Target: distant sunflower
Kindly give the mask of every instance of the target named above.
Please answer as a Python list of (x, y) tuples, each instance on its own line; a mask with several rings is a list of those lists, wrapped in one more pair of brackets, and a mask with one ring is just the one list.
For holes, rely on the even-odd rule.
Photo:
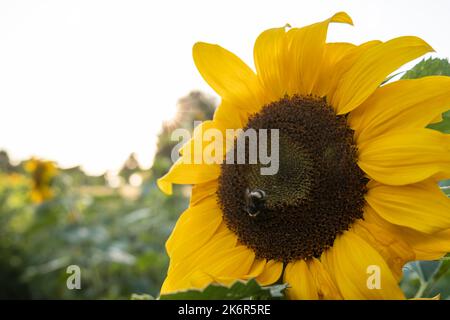
[[(190, 207), (181, 215), (166, 245), (171, 262), (161, 294), (192, 288), (202, 288), (213, 282), (225, 284), (255, 278), (262, 286), (281, 281), (289, 284), (288, 297), (294, 299), (404, 299), (398, 283), (402, 275), (402, 267), (407, 261), (437, 259), (450, 250), (450, 200), (438, 189), (437, 180), (450, 176), (450, 140), (447, 135), (425, 128), (450, 107), (450, 78), (439, 76), (397, 81), (380, 86), (384, 80), (400, 66), (433, 50), (426, 42), (414, 36), (399, 37), (386, 42), (372, 41), (357, 45), (346, 43), (326, 43), (328, 25), (332, 22), (353, 24), (347, 13), (339, 13), (324, 21), (301, 28), (278, 28), (266, 30), (257, 38), (254, 48), (255, 72), (236, 56), (218, 45), (198, 43), (193, 48), (194, 61), (202, 76), (222, 99), (213, 119), (202, 124), (202, 129), (215, 128), (223, 132), (228, 128), (279, 129), (280, 168), (276, 176), (255, 175), (254, 166), (222, 164), (188, 164), (182, 161), (191, 153), (186, 152), (157, 184), (165, 193), (171, 194), (173, 183), (193, 185)], [(372, 288), (367, 284), (371, 265), (379, 268), (381, 288)], [(195, 139), (201, 140), (198, 129), (192, 140), (183, 147), (185, 151), (193, 147)]]
[(25, 169), (30, 173), (32, 180), (31, 198), (33, 202), (38, 203), (51, 199), (53, 196), (53, 191), (51, 187), (52, 180), (56, 176), (57, 172), (57, 168), (54, 163), (50, 161), (46, 161), (33, 158), (25, 163)]

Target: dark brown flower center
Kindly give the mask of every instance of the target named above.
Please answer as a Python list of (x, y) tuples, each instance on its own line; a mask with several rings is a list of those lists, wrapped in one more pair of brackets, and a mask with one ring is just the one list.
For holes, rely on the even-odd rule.
[[(218, 191), (219, 200), (227, 226), (238, 236), (240, 242), (254, 250), (257, 257), (287, 262), (294, 260), (319, 257), (323, 251), (332, 246), (336, 236), (348, 229), (356, 219), (362, 218), (367, 179), (357, 164), (357, 151), (353, 138), (353, 132), (347, 124), (346, 116), (338, 116), (325, 100), (312, 97), (294, 96), (287, 97), (263, 107), (260, 112), (252, 116), (244, 129), (279, 129), (279, 171), (273, 175), (262, 175), (260, 169), (266, 165), (259, 163), (232, 164), (226, 163), (222, 165)], [(245, 149), (246, 160), (248, 160), (249, 145), (247, 141)], [(237, 141), (231, 152), (235, 152), (234, 159), (237, 159)]]

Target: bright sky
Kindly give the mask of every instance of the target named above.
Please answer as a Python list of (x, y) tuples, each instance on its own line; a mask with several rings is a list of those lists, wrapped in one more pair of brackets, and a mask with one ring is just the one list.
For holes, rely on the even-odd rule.
[(1, 0), (0, 6), (0, 149), (6, 149), (15, 160), (24, 159), (32, 155), (57, 161), (62, 166), (82, 165), (88, 172), (96, 174), (119, 168), (131, 152), (136, 152), (141, 163), (147, 167), (151, 165), (157, 134), (164, 119), (169, 119), (174, 113), (177, 100), (193, 89), (200, 89), (212, 94), (197, 72), (191, 58), (191, 46), (197, 41), (218, 43), (242, 57), (247, 63), (252, 63), (252, 48), (254, 40), (262, 30), (287, 24), (299, 26), (322, 20), (339, 11), (345, 11), (352, 16), (356, 27), (334, 24), (329, 35), (329, 41), (350, 41), (356, 43), (372, 39), (386, 40), (399, 35), (417, 35), (429, 42), (435, 49), (438, 57), (449, 57), (450, 1), (444, 0), (423, 1), (303, 0), (214, 1), (210, 0), (168, 1), (58, 0), (49, 1), (27, 0)]

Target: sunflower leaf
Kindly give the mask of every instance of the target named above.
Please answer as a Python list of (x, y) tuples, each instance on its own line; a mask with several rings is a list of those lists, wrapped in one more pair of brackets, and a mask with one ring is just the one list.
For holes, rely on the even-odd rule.
[(442, 114), (442, 116), (443, 120), (441, 122), (432, 124), (428, 126), (429, 128), (445, 133), (450, 133), (450, 110)]
[(276, 285), (265, 287), (260, 286), (253, 278), (247, 282), (239, 281), (236, 282), (229, 287), (216, 284), (212, 284), (201, 290), (188, 290), (160, 296), (160, 300), (257, 300), (263, 300), (280, 299), (284, 298), (284, 292), (287, 287), (287, 284)]
[(450, 64), (447, 59), (435, 58), (430, 58), (422, 60), (404, 74), (401, 79), (415, 79), (435, 75), (439, 75), (450, 76)]

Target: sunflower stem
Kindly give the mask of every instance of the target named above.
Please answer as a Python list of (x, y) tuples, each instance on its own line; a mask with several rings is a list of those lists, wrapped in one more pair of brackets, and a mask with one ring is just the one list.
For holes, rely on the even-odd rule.
[(428, 286), (428, 282), (425, 282), (421, 281), (420, 286), (414, 297), (415, 299), (420, 298), (422, 298), (423, 295)]

